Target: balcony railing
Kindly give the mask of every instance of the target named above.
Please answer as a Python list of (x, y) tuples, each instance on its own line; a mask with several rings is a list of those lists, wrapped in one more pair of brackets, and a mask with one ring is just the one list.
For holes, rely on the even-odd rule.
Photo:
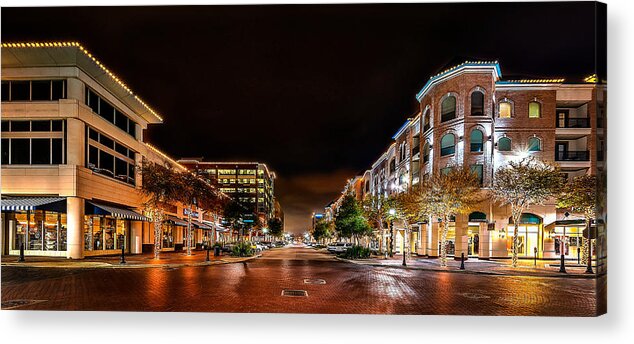
[(564, 119), (558, 119), (556, 122), (556, 127), (559, 128), (589, 128), (589, 119), (587, 118), (568, 118)]
[(555, 160), (558, 161), (589, 161), (589, 151), (585, 150), (587, 151), (560, 151), (555, 153)]

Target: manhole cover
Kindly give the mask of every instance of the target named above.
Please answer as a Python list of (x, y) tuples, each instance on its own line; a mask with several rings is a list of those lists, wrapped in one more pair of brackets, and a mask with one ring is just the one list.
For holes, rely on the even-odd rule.
[(479, 300), (482, 299), (489, 299), (490, 297), (491, 296), (481, 294), (473, 293), (462, 293), (461, 296), (471, 299)]
[(307, 291), (303, 290), (293, 290), (285, 289), (283, 290), (282, 291), (282, 296), (297, 297), (307, 297), (308, 295)]
[(314, 279), (306, 278), (308, 279), (304, 279), (304, 284), (322, 285), (326, 284), (326, 281), (323, 279)]
[(8, 300), (10, 301), (5, 301), (1, 302), (0, 307), (0, 308), (4, 310), (13, 309), (38, 303), (46, 301), (47, 300)]

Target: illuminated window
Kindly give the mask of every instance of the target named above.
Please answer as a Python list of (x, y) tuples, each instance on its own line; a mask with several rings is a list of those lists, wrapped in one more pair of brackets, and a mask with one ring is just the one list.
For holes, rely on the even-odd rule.
[(511, 118), (512, 108), (512, 107), (511, 103), (507, 102), (501, 102), (499, 105), (499, 118)]
[(453, 96), (448, 96), (442, 101), (441, 106), (441, 122), (443, 122), (451, 120), (455, 118), (456, 118), (456, 98)]
[(529, 118), (540, 118), (541, 116), (541, 104), (537, 102), (530, 102), (529, 105)]
[(540, 139), (536, 137), (533, 137), (529, 139), (528, 151), (540, 151), (541, 149), (541, 144)]
[(497, 146), (499, 151), (511, 151), (511, 139), (507, 137), (503, 137), (499, 139), (498, 142)]
[(424, 132), (430, 129), (430, 117), (429, 110), (426, 110), (424, 116), (424, 123), (423, 132)]

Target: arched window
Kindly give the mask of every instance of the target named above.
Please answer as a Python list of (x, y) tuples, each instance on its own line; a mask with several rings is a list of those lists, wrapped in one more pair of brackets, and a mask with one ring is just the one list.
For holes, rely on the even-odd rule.
[(451, 120), (455, 118), (456, 118), (456, 98), (453, 96), (448, 96), (442, 101), (441, 106), (441, 122), (443, 122)]
[(471, 222), (486, 222), (486, 214), (481, 212), (479, 212), (475, 211), (477, 212), (472, 212), (469, 216), (468, 221)]
[(533, 101), (535, 102), (529, 102), (529, 118), (540, 118), (541, 116), (541, 104), (538, 102)]
[(509, 102), (504, 101), (499, 103), (499, 118), (511, 118), (512, 114), (512, 104)]
[(396, 160), (397, 159), (393, 158), (390, 160), (389, 167), (389, 174), (391, 174), (395, 172), (396, 168)]
[(474, 91), (471, 95), (471, 115), (474, 116), (483, 116), (484, 114), (484, 93), (480, 91)]
[(482, 152), (483, 150), (483, 132), (478, 129), (476, 129), (471, 132), (470, 139), (470, 151), (473, 152)]
[(529, 140), (528, 151), (532, 151), (530, 152), (536, 151), (540, 151), (541, 149), (541, 142), (539, 138), (535, 137), (531, 137)]
[(499, 139), (498, 142), (497, 146), (499, 151), (511, 151), (511, 139), (507, 137), (503, 137)]
[(426, 111), (425, 109), (424, 119), (424, 123), (423, 132), (425, 132), (430, 129), (430, 116), (429, 109), (427, 109)]
[(425, 142), (423, 149), (423, 162), (425, 163), (429, 161), (430, 150), (429, 143), (430, 142)]
[(441, 139), (441, 156), (451, 155), (455, 153), (455, 136), (451, 133), (444, 135)]

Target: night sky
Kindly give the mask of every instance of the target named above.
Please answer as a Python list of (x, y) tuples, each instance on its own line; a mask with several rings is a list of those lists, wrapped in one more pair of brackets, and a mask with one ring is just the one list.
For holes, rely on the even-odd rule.
[(300, 232), (308, 229), (311, 211), (319, 211), (340, 193), (346, 180), (363, 171), (387, 148), (394, 133), (417, 110), (415, 96), (429, 77), (458, 57), (499, 60), (504, 77), (515, 75), (576, 78), (597, 72), (605, 76), (603, 52), (595, 59), (595, 3), (562, 3), (358, 5), (251, 6), (2, 8), (2, 41), (78, 41), (128, 84), (132, 90), (164, 117), (164, 124), (151, 126), (145, 133), (146, 140), (175, 158), (196, 156), (215, 161), (243, 160), (264, 162), (277, 173), (276, 193), (286, 214), (286, 231)]

